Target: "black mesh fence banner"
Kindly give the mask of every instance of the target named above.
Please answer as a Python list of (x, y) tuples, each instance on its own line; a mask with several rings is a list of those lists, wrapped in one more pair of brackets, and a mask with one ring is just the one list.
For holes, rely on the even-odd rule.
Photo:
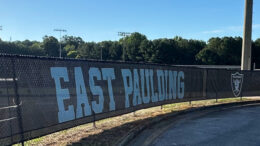
[(145, 64), (114, 62), (60, 59), (50, 58), (40, 58), (2, 55), (0, 58), (0, 118), (0, 145), (6, 145), (11, 144), (41, 136), (54, 132), (97, 120), (127, 113), (137, 110), (169, 103), (191, 101), (197, 100), (245, 96), (255, 96), (260, 95), (260, 79), (259, 72), (243, 72), (235, 70), (217, 69), (204, 69), (192, 67), (183, 67), (149, 64)]

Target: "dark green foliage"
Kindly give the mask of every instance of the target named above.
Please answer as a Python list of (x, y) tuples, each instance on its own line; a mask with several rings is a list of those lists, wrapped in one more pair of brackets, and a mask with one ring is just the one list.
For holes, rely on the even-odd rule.
[(120, 45), (118, 41), (111, 42), (110, 40), (110, 44), (111, 43), (109, 50), (109, 55), (108, 60), (121, 60), (122, 54), (122, 49), (123, 51), (122, 46), (123, 45)]
[(241, 61), (241, 56), (242, 42), (242, 38), (238, 37), (232, 38), (234, 37), (226, 37), (220, 38), (216, 37), (218, 38), (211, 38), (208, 42), (207, 46), (196, 55), (197, 59), (201, 61), (204, 64), (226, 65), (239, 65)]
[(77, 58), (78, 56), (78, 52), (74, 50), (71, 50), (73, 51), (69, 51), (67, 54), (67, 57), (70, 58)]
[(0, 53), (12, 54), (16, 54), (31, 55), (41, 56), (45, 56), (45, 55), (44, 51), (39, 42), (34, 42), (36, 41), (31, 42), (27, 40), (26, 41), (20, 42), (21, 41), (12, 42), (8, 42), (0, 41)]
[(65, 47), (67, 45), (74, 46), (74, 48), (72, 49), (77, 50), (80, 45), (84, 43), (85, 42), (81, 39), (83, 38), (78, 37), (70, 36), (65, 35), (62, 39), (63, 40), (62, 43)]
[(198, 54), (202, 49), (206, 47), (206, 43), (204, 41), (194, 40), (190, 40), (184, 39), (180, 37), (175, 37), (174, 40), (176, 41), (179, 53), (179, 55), (175, 57), (178, 58), (178, 62), (176, 63), (181, 64), (189, 65), (192, 64), (200, 64), (200, 61), (198, 60), (196, 60), (196, 54)]
[[(177, 64), (190, 65), (197, 64), (220, 65), (240, 65), (241, 59), (242, 38), (238, 37), (226, 37), (220, 38), (218, 37), (209, 39), (207, 43), (199, 40), (185, 39), (179, 37), (175, 37), (171, 39), (165, 38), (164, 39), (148, 40), (146, 36), (137, 32), (120, 39), (119, 41), (104, 41), (96, 43), (94, 42), (84, 42), (81, 37), (67, 36), (63, 36), (61, 44), (63, 57), (74, 58), (93, 59), (100, 60), (102, 54), (102, 60), (123, 60), (137, 62), (146, 62), (168, 64)], [(52, 36), (44, 36), (43, 42), (31, 41), (27, 40), (23, 41), (7, 42), (0, 40), (0, 53), (32, 55), (41, 56), (50, 56), (59, 57), (59, 40)], [(257, 68), (260, 68), (260, 39), (258, 39), (252, 43), (252, 51), (253, 57), (252, 62), (256, 63)], [(124, 54), (125, 49), (125, 56)]]
[(253, 63), (257, 64), (256, 65), (256, 68), (260, 68), (260, 38), (258, 39), (253, 43), (252, 48), (252, 57)]
[(139, 33), (135, 32), (136, 33), (132, 33), (131, 35), (124, 38), (120, 40), (120, 42), (123, 46), (125, 50), (125, 57), (124, 55), (126, 61), (132, 61), (136, 62), (140, 61), (144, 61), (144, 58), (140, 48), (143, 41), (147, 41), (147, 37)]
[(58, 41), (55, 37), (51, 36), (45, 36), (43, 39), (43, 47), (45, 52), (47, 56), (50, 56), (59, 57), (59, 43)]
[(157, 39), (159, 40), (155, 40), (151, 43), (153, 43), (153, 51), (156, 53), (154, 54), (156, 57), (155, 61), (156, 63), (171, 64), (176, 64), (178, 59), (178, 58), (175, 57), (178, 56), (179, 52), (175, 41), (171, 39)]

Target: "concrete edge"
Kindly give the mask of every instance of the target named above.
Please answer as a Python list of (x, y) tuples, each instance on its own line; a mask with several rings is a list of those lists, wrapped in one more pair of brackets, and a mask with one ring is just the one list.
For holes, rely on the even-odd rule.
[(158, 123), (169, 118), (176, 117), (182, 115), (183, 115), (194, 112), (207, 110), (211, 109), (211, 110), (213, 109), (217, 111), (218, 110), (222, 110), (228, 108), (238, 108), (242, 106), (248, 106), (251, 104), (252, 107), (254, 103), (255, 104), (260, 103), (260, 100), (256, 100), (252, 101), (242, 101), (238, 102), (226, 103), (214, 105), (205, 106), (201, 107), (192, 107), (188, 109), (180, 111), (174, 112), (164, 115), (163, 115), (160, 117), (156, 117), (154, 118), (146, 124), (144, 125), (139, 126), (133, 129), (125, 136), (118, 140), (115, 144), (115, 145), (120, 146), (124, 146), (126, 145), (145, 129)]

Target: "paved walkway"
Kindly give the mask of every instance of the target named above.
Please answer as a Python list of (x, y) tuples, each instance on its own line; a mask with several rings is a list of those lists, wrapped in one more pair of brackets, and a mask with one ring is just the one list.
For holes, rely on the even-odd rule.
[(203, 145), (215, 145), (220, 146), (229, 145), (246, 145), (244, 146), (253, 145), (260, 145), (260, 106), (250, 106), (237, 109), (209, 112), (203, 112), (194, 114), (188, 114), (178, 118), (180, 119), (173, 118), (156, 125), (138, 135), (136, 139), (132, 141), (129, 145), (142, 145), (165, 146), (170, 146)]

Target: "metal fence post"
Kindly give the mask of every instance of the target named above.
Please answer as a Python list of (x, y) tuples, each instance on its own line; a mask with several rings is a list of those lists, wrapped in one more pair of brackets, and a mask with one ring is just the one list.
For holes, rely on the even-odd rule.
[(17, 111), (16, 109), (17, 112), (19, 127), (21, 131), (21, 140), (22, 146), (24, 146), (24, 131), (23, 126), (22, 113), (20, 105), (21, 101), (18, 91), (17, 78), (15, 66), (14, 60), (15, 62), (16, 56), (15, 58), (11, 58), (12, 65), (13, 77), (14, 86), (15, 94), (16, 98), (15, 99), (17, 107)]
[(204, 69), (203, 74), (203, 98), (206, 98), (207, 94), (207, 81), (208, 69)]
[[(10, 101), (11, 103), (9, 92), (8, 86), (6, 78), (4, 79), (5, 81), (6, 89), (6, 93), (8, 97), (8, 106), (10, 106)], [(13, 143), (13, 131), (11, 121), (9, 122), (9, 126), (11, 134), (11, 143)], [(8, 113), (9, 111), (8, 116), (10, 118), (11, 118), (10, 113), (11, 115), (11, 111), (9, 107), (8, 109)]]
[[(97, 127), (96, 124), (96, 116), (94, 111), (92, 109), (91, 111), (93, 114), (93, 126), (96, 130)], [(91, 101), (93, 101), (93, 96), (91, 96)]]
[(93, 117), (94, 121), (93, 122), (93, 127), (96, 129), (97, 128), (96, 123), (96, 119), (94, 111), (93, 114), (94, 112)]
[(216, 104), (218, 101), (218, 90), (216, 93)]
[(135, 117), (137, 117), (136, 112), (135, 110), (133, 113), (134, 118)]
[[(241, 84), (242, 87), (241, 87), (240, 100), (241, 102), (242, 100), (242, 98), (243, 94), (242, 96), (243, 92), (243, 85)], [(240, 74), (242, 74), (242, 71), (240, 71)], [(251, 70), (250, 73), (251, 75)]]

